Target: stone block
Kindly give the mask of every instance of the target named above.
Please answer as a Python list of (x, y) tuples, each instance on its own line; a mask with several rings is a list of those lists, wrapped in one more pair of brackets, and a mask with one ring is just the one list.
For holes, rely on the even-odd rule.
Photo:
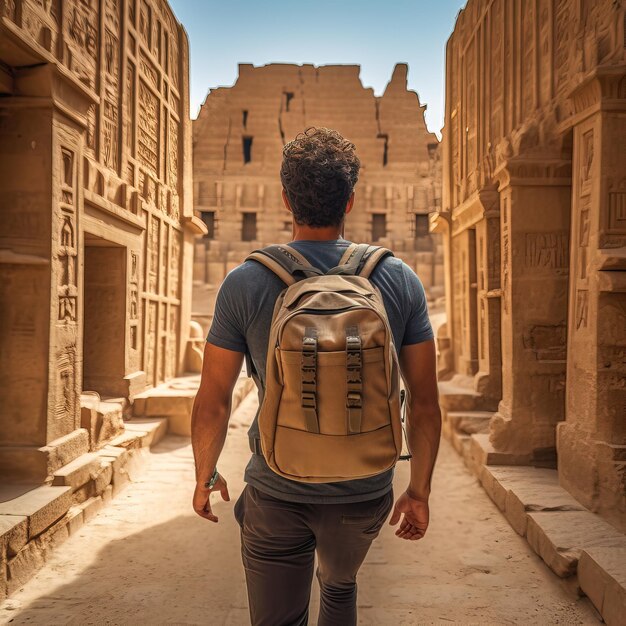
[(80, 505), (83, 511), (84, 523), (88, 523), (92, 519), (101, 511), (104, 506), (103, 499), (99, 496), (95, 496), (90, 498), (84, 502)]
[(462, 433), (468, 435), (478, 433), (483, 434), (488, 432), (489, 424), (493, 413), (485, 411), (447, 411), (447, 417), (453, 428)]
[(584, 507), (559, 485), (557, 471), (545, 468), (523, 467), (485, 467), (486, 471), (491, 473), (506, 493), (504, 512), (510, 524), (520, 535), (525, 536), (527, 523), (527, 511), (585, 511)]
[(124, 430), (124, 432), (109, 442), (111, 446), (118, 447), (122, 447), (128, 449), (134, 449), (143, 447), (143, 438), (147, 435), (147, 431), (135, 431), (133, 432)]
[(471, 455), (474, 463), (478, 465), (502, 465), (506, 466), (515, 465), (528, 465), (531, 461), (531, 455), (497, 451), (491, 443), (488, 434), (479, 434), (471, 434)]
[(114, 485), (110, 484), (106, 486), (101, 495), (102, 500), (105, 505), (107, 505), (112, 500), (113, 496), (113, 486)]
[(88, 482), (98, 473), (100, 465), (100, 459), (97, 454), (91, 453), (86, 453), (54, 472), (53, 485), (58, 486), (70, 486), (74, 492), (80, 487)]
[(12, 594), (25, 584), (45, 563), (44, 553), (37, 541), (31, 541), (13, 558), (7, 560), (7, 588), (8, 594)]
[(113, 472), (113, 468), (112, 463), (105, 461), (100, 461), (100, 466), (92, 481), (92, 490), (94, 495), (101, 495), (110, 484), (112, 480)]
[(82, 526), (84, 522), (83, 510), (81, 506), (77, 505), (73, 505), (68, 511), (66, 515), (66, 520), (68, 531), (70, 536), (76, 533)]
[(0, 515), (11, 515), (26, 516), (28, 520), (28, 527), (29, 539), (35, 537), (63, 516), (71, 506), (72, 498), (72, 488), (64, 486), (45, 486), (37, 487), (10, 499), (6, 499), (2, 496), (8, 489), (3, 486), (0, 490), (0, 511)]
[(167, 418), (161, 417), (135, 417), (125, 423), (125, 430), (134, 433), (146, 433), (143, 437), (143, 446), (151, 447), (160, 441), (164, 437), (167, 432), (168, 426), (168, 422)]
[(578, 565), (578, 577), (580, 588), (589, 598), (609, 626), (622, 626), (626, 620), (626, 546), (614, 548), (589, 548), (582, 551)]
[(0, 557), (4, 556), (13, 557), (24, 547), (28, 540), (28, 520), (26, 516), (8, 515), (0, 515)]
[(65, 436), (51, 442), (46, 446), (40, 448), (40, 451), (46, 455), (48, 460), (48, 471), (50, 475), (60, 468), (89, 451), (89, 434), (86, 429), (80, 428)]
[(528, 542), (535, 551), (558, 576), (566, 577), (575, 573), (582, 550), (598, 547), (609, 548), (626, 548), (626, 537), (620, 533), (598, 516), (588, 511), (557, 511), (555, 512), (529, 512), (526, 534)]

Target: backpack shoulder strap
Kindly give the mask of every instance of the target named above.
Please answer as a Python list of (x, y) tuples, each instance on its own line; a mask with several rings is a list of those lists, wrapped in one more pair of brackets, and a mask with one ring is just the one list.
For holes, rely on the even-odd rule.
[(371, 246), (369, 252), (364, 258), (363, 264), (357, 274), (366, 278), (370, 278), (369, 277), (375, 268), (382, 259), (388, 256), (394, 256), (392, 251), (383, 247)]
[(262, 264), (273, 272), (289, 286), (301, 279), (324, 274), (320, 270), (310, 265), (306, 259), (296, 250), (285, 244), (278, 244), (268, 246), (262, 249), (256, 250), (246, 257), (246, 260), (254, 260)]
[(328, 275), (338, 274), (341, 275), (354, 275), (358, 274), (359, 267), (365, 255), (370, 247), (368, 244), (351, 244), (342, 257), (339, 264), (335, 267), (330, 269), (325, 273)]

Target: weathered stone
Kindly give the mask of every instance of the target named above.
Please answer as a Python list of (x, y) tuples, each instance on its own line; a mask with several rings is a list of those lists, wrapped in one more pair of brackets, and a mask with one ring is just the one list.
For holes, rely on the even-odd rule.
[(626, 544), (621, 547), (604, 548), (600, 547), (588, 548), (582, 551), (579, 561), (577, 570), (579, 583), (582, 590), (589, 598), (609, 626), (622, 626), (626, 617)]
[(12, 594), (28, 581), (45, 563), (44, 552), (37, 541), (30, 541), (14, 558), (7, 560), (7, 586), (8, 594)]
[(90, 432), (90, 437), (91, 449), (94, 450), (101, 447), (124, 431), (123, 410), (123, 404), (120, 402), (106, 401), (101, 401), (98, 395), (84, 394), (81, 397), (81, 425)]
[(68, 511), (66, 515), (66, 520), (68, 531), (70, 536), (76, 533), (82, 526), (84, 522), (83, 510), (81, 506), (77, 505), (73, 505)]
[(157, 443), (164, 437), (167, 432), (168, 424), (167, 418), (157, 417), (134, 417), (132, 420), (125, 422), (125, 430), (129, 432), (138, 433), (145, 433), (142, 437), (144, 446), (151, 447)]
[(129, 450), (144, 447), (144, 442), (147, 436), (147, 431), (137, 431), (125, 430), (124, 432), (110, 441), (109, 444), (114, 447), (121, 447)]
[(88, 453), (80, 456), (73, 461), (57, 470), (54, 474), (53, 485), (64, 486), (70, 486), (74, 491), (86, 483), (93, 479), (99, 470), (100, 464), (100, 459), (97, 454)]
[(626, 548), (626, 538), (600, 517), (587, 511), (559, 511), (557, 512), (529, 512), (526, 536), (529, 543), (537, 553), (558, 576), (566, 577), (575, 573), (582, 550), (598, 547), (607, 548)]
[[(19, 515), (28, 517), (28, 535), (30, 539), (39, 534), (64, 515), (71, 505), (72, 493), (71, 487), (49, 486), (43, 486), (32, 489), (14, 498), (0, 502), (0, 515)], [(0, 494), (6, 489), (2, 486)]]
[(94, 495), (101, 495), (110, 484), (113, 476), (113, 470), (112, 463), (104, 461), (101, 461), (97, 474), (93, 477), (93, 491)]
[(493, 415), (493, 412), (479, 411), (447, 411), (447, 418), (454, 429), (464, 434), (469, 435), (479, 433), (487, 433), (490, 420)]
[(19, 550), (25, 545), (28, 539), (28, 519), (24, 516), (2, 514), (0, 517), (0, 556), (6, 555), (10, 558), (16, 555)]
[(513, 452), (501, 452), (495, 449), (489, 438), (489, 434), (471, 434), (470, 453), (474, 462), (478, 465), (491, 465), (495, 466), (504, 465), (525, 465), (529, 463), (531, 457), (527, 454), (520, 454)]
[(100, 510), (104, 507), (104, 503), (101, 496), (95, 496), (90, 498), (84, 502), (80, 505), (83, 510), (84, 519), (84, 523), (88, 523), (91, 519), (97, 515)]

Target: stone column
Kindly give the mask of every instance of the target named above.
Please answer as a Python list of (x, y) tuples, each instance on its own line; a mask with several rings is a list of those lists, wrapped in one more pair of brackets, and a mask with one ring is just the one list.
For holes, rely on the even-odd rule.
[(570, 267), (566, 420), (558, 426), (559, 473), (561, 484), (586, 506), (599, 512), (624, 530), (626, 515), (626, 498), (624, 488), (624, 467), (626, 444), (626, 181), (622, 146), (626, 145), (626, 113), (624, 83), (626, 66), (596, 71), (579, 85), (572, 97), (579, 118), (574, 128), (572, 218), (572, 239)]
[(3, 215), (3, 225), (0, 243), (3, 275), (0, 302), (3, 334), (0, 355), (0, 410), (3, 418), (0, 433), (0, 475), (13, 480), (40, 481), (57, 469), (88, 450), (88, 433), (80, 427), (80, 397), (82, 350), (80, 323), (83, 308), (81, 300), (82, 270), (79, 255), (79, 208), (82, 203), (81, 166), (87, 109), (92, 100), (88, 90), (59, 74), (51, 63), (16, 71), (14, 95), (0, 100), (0, 203)]
[(475, 379), (475, 388), (486, 398), (497, 401), (501, 398), (502, 388), (501, 323), (500, 245), (500, 216), (498, 195), (495, 191), (489, 195), (490, 202), (484, 213), (484, 218), (476, 224), (477, 250), (477, 264), (478, 372)]
[(551, 465), (555, 464), (555, 426), (564, 416), (564, 394), (566, 359), (568, 252), (570, 209), (570, 162), (557, 159), (511, 157), (499, 167), (501, 266), (502, 314), (502, 399), (491, 423), (490, 439), (497, 451), (510, 453), (517, 463), (531, 463)]

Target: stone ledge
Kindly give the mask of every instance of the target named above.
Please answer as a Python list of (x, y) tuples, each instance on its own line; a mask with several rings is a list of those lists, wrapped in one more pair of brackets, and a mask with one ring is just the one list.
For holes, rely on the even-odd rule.
[(617, 548), (595, 547), (583, 550), (578, 563), (578, 577), (581, 589), (589, 598), (609, 626), (622, 626), (626, 615), (626, 547)]
[(583, 550), (595, 547), (626, 549), (626, 537), (620, 533), (598, 516), (588, 511), (535, 512), (528, 513), (527, 540), (531, 546), (556, 574), (562, 577), (566, 577), (576, 573), (579, 559)]
[(42, 486), (33, 488), (10, 499), (1, 496), (15, 487), (7, 486), (0, 489), (0, 497), (4, 501), (0, 503), (0, 515), (18, 516), (24, 516), (28, 518), (28, 540), (38, 535), (66, 513), (72, 502), (72, 488), (64, 486)]
[(54, 472), (52, 485), (59, 486), (69, 486), (75, 491), (90, 480), (98, 473), (100, 462), (98, 455), (91, 453), (86, 453)]

